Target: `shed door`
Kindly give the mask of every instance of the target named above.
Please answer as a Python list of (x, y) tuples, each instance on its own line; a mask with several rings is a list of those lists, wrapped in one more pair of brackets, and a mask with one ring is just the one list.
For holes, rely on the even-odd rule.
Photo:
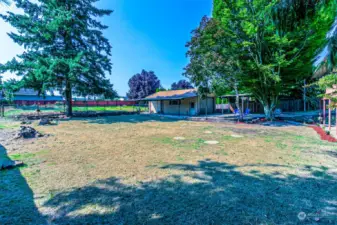
[(163, 114), (164, 114), (164, 101), (160, 101), (160, 113)]
[(195, 115), (196, 113), (195, 106), (195, 102), (190, 102), (189, 113), (191, 115)]

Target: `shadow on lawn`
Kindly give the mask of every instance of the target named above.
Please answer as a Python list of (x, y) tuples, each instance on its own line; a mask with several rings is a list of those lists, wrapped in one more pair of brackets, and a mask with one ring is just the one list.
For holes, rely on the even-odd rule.
[[(303, 168), (312, 174), (306, 178), (293, 175), (282, 177), (276, 174), (272, 175), (262, 174), (256, 171), (246, 174), (236, 171), (237, 166), (211, 161), (200, 161), (198, 165), (178, 164), (173, 164), (160, 167), (161, 169), (182, 171), (184, 175), (174, 175), (162, 180), (147, 182), (143, 182), (138, 185), (125, 185), (115, 178), (98, 181), (91, 185), (57, 194), (43, 206), (54, 208), (56, 212), (55, 223), (60, 224), (176, 224), (309, 224), (316, 220), (323, 224), (335, 224), (337, 220), (337, 186), (336, 179), (329, 176), (324, 176), (325, 170), (309, 167)], [(298, 215), (301, 211), (307, 215), (304, 221), (300, 222)], [(321, 174), (314, 173), (318, 170)]]
[[(22, 175), (18, 167), (13, 169), (0, 171), (0, 224), (45, 224), (46, 222), (40, 213), (35, 205), (34, 200), (33, 193), (26, 181), (26, 180)], [(6, 149), (0, 144), (0, 160), (9, 159), (7, 155)]]
[(82, 118), (73, 118), (70, 120), (84, 120), (88, 122), (89, 123), (106, 124), (121, 123), (134, 123), (153, 122), (174, 122), (179, 120), (177, 119), (158, 116), (144, 115), (120, 115), (116, 116), (104, 116), (100, 117)]
[(337, 150), (334, 151), (330, 150), (331, 151), (327, 151), (327, 155), (329, 155), (331, 157), (337, 158)]

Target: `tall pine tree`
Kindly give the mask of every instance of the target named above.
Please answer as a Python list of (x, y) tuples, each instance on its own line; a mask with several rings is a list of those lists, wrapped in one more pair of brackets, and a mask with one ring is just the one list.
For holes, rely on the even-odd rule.
[(111, 14), (112, 10), (98, 9), (93, 5), (98, 0), (40, 0), (36, 3), (26, 0), (15, 0), (16, 7), (23, 10), (24, 14), (16, 14), (9, 12), (5, 15), (1, 15), (2, 18), (16, 28), (17, 32), (13, 32), (9, 34), (10, 38), (25, 49), (24, 53), (4, 65), (0, 67), (2, 71), (11, 71), (23, 76), (23, 82), (24, 86), (33, 88), (41, 92), (50, 88), (57, 88), (64, 93), (67, 103), (67, 115), (72, 116), (72, 93), (78, 93), (84, 95), (104, 94), (108, 97), (113, 97), (117, 93), (113, 90), (113, 86), (106, 77), (105, 72), (111, 72), (112, 65), (109, 57), (111, 53), (111, 46), (107, 38), (105, 38), (102, 31), (108, 28), (104, 25), (96, 18)]

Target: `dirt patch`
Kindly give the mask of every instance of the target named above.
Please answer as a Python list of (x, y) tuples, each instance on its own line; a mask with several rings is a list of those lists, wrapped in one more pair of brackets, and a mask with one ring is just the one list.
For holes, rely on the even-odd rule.
[(242, 138), (243, 136), (242, 135), (232, 134), (231, 137), (238, 138)]
[(175, 137), (172, 139), (177, 140), (185, 140), (187, 138), (183, 137)]

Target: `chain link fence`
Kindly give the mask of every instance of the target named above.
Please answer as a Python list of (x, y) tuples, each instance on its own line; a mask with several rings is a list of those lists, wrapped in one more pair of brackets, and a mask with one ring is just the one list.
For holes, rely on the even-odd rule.
[[(66, 110), (66, 102), (64, 101), (57, 102), (43, 101), (21, 101), (10, 104), (5, 102), (0, 103), (0, 117), (11, 117), (29, 115), (52, 115), (65, 114)], [(102, 114), (107, 113), (122, 112), (126, 112), (130, 113), (135, 112), (144, 112), (148, 111), (148, 106), (145, 102), (137, 101), (72, 101), (73, 108), (73, 114), (93, 114), (98, 113)]]

